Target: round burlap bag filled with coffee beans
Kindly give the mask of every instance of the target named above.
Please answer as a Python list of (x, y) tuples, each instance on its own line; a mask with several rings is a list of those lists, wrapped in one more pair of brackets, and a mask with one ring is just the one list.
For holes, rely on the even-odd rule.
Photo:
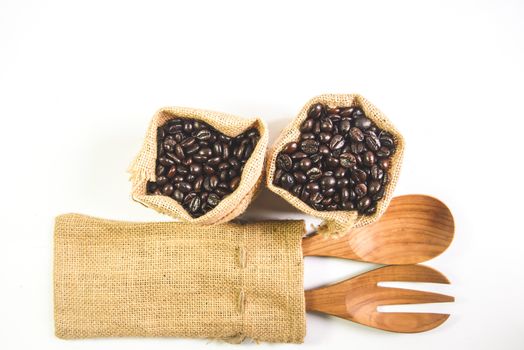
[(326, 94), (311, 99), (302, 109), (298, 115), (282, 132), (269, 152), (266, 181), (269, 189), (303, 212), (322, 219), (323, 223), (318, 227), (318, 232), (327, 236), (338, 236), (346, 234), (352, 227), (361, 227), (376, 221), (385, 211), (391, 199), (399, 175), (404, 148), (404, 139), (385, 115), (359, 94)]
[(264, 161), (268, 140), (267, 126), (260, 118), (247, 119), (224, 113), (181, 107), (167, 107), (159, 110), (154, 116), (148, 128), (142, 148), (130, 166), (129, 170), (132, 183), (132, 199), (159, 212), (185, 222), (208, 225), (226, 222), (241, 214), (252, 200), (262, 181)]

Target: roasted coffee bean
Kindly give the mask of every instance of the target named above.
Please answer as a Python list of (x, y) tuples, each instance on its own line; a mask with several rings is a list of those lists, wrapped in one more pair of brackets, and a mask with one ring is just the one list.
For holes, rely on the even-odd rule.
[(345, 135), (346, 134), (349, 132), (350, 132), (351, 124), (350, 120), (348, 119), (342, 119), (340, 122), (339, 131), (343, 134)]
[(290, 154), (296, 152), (298, 149), (298, 143), (296, 142), (291, 142), (287, 144), (283, 147), (282, 153)]
[(377, 156), (382, 158), (390, 156), (391, 152), (387, 147), (383, 146), (381, 146), (379, 150), (376, 152)]
[(369, 182), (368, 191), (370, 194), (374, 194), (378, 192), (379, 191), (381, 187), (381, 183), (380, 182), (376, 180), (373, 180)]
[(305, 140), (300, 143), (300, 147), (303, 152), (307, 154), (313, 154), (317, 152), (319, 148), (319, 143), (315, 140), (311, 140), (307, 139), (309, 140)]
[(366, 209), (371, 205), (371, 200), (369, 197), (365, 196), (360, 199), (357, 204), (357, 207), (360, 212), (362, 212)]
[(322, 132), (319, 135), (319, 140), (321, 143), (325, 143), (325, 144), (329, 143), (332, 137), (332, 133)]
[(299, 197), (303, 189), (303, 186), (299, 184), (294, 186), (293, 186), (290, 192), (293, 194), (297, 197)]
[(363, 155), (362, 159), (362, 163), (367, 166), (373, 166), (373, 165), (375, 162), (375, 155), (374, 153), (370, 151), (366, 151)]
[(339, 167), (334, 172), (334, 176), (337, 180), (338, 179), (345, 177), (346, 175), (347, 170), (345, 168)]
[(310, 203), (314, 203), (318, 204), (319, 203), (324, 199), (323, 195), (319, 192), (314, 192), (316, 193), (312, 193), (309, 198)]
[(211, 149), (212, 148), (205, 147), (207, 148), (200, 148), (198, 152), (199, 155), (202, 156), (206, 157), (210, 157), (214, 154), (213, 153)]
[(321, 188), (325, 191), (326, 190), (330, 188), (333, 188), (336, 184), (336, 179), (332, 176), (325, 176), (321, 178), (320, 183)]
[(204, 164), (203, 166), (203, 170), (205, 174), (210, 175), (214, 174), (215, 173), (215, 169), (207, 164)]
[(165, 184), (169, 181), (167, 177), (163, 176), (158, 176), (157, 179), (156, 183), (160, 186), (166, 185)]
[(360, 129), (365, 130), (371, 127), (372, 123), (371, 120), (365, 117), (359, 117), (355, 119), (354, 123), (355, 127), (359, 128)]
[(314, 167), (310, 169), (305, 173), (310, 180), (315, 181), (321, 178), (323, 174), (322, 175), (322, 171), (319, 168), (315, 167)]
[(148, 181), (146, 185), (146, 186), (147, 193), (153, 193), (158, 187), (157, 188), (157, 183), (155, 182)]
[(371, 168), (370, 173), (372, 179), (378, 180), (382, 180), (383, 176), (384, 176), (384, 172), (379, 166), (375, 165), (374, 164)]
[(221, 188), (217, 188), (214, 192), (222, 198), (229, 194), (230, 192), (225, 190)]
[(195, 192), (199, 192), (201, 191), (204, 179), (204, 177), (202, 176), (198, 176), (195, 180), (193, 187), (193, 188)]
[(190, 212), (194, 213), (198, 212), (201, 208), (201, 198), (197, 196), (195, 196), (191, 201), (189, 204), (189, 208)]
[(176, 174), (176, 165), (174, 165), (170, 167), (166, 175), (169, 178), (173, 178)]
[(295, 183), (294, 177), (290, 174), (289, 173), (285, 173), (281, 178), (281, 180), (280, 182), (282, 187), (286, 189), (290, 189)]
[(158, 159), (158, 162), (162, 165), (168, 167), (173, 165), (176, 163), (171, 159), (166, 157), (162, 157)]
[(179, 144), (184, 148), (188, 148), (190, 146), (194, 145), (196, 142), (196, 138), (194, 137), (189, 137), (185, 139)]
[(319, 118), (324, 112), (324, 106), (320, 103), (318, 103), (311, 106), (308, 112), (308, 117), (311, 118)]
[(384, 187), (390, 181), (387, 172), (390, 167), (390, 157), (395, 151), (395, 144), (392, 135), (378, 127), (367, 117), (360, 107), (326, 106), (319, 103), (310, 107), (307, 118), (300, 126), (299, 142), (288, 143), (277, 156), (275, 173), (273, 183), (286, 189), (316, 210), (358, 210), (360, 215), (370, 215), (376, 212), (376, 204), (384, 195)]
[(293, 165), (293, 162), (290, 156), (286, 154), (281, 154), (277, 156), (276, 164), (278, 168), (282, 169), (285, 171), (290, 171)]
[(195, 136), (198, 140), (205, 141), (209, 141), (212, 137), (212, 135), (210, 131), (205, 129), (201, 129), (203, 130), (198, 131)]
[(378, 161), (378, 165), (384, 170), (385, 170), (389, 169), (390, 163), (389, 159), (381, 159)]
[(312, 162), (311, 159), (307, 158), (302, 158), (304, 159), (301, 159), (299, 163), (298, 163), (301, 170), (305, 171), (309, 170), (312, 166)]
[(198, 155), (193, 155), (191, 159), (194, 161), (192, 162), (199, 163), (204, 163), (209, 158), (202, 156), (201, 156), (197, 154)]
[(320, 191), (320, 187), (318, 183), (315, 182), (311, 182), (307, 184), (305, 188), (309, 193), (315, 193)]
[(173, 194), (173, 198), (178, 202), (181, 203), (184, 197), (183, 191), (182, 193), (180, 190), (176, 189)]
[(300, 171), (296, 171), (298, 172), (294, 172), (293, 175), (297, 183), (301, 184), (306, 182), (307, 180), (307, 176), (302, 172)]
[(220, 198), (216, 193), (212, 193), (207, 196), (207, 202), (211, 207), (215, 207), (220, 202)]
[(314, 120), (312, 119), (307, 119), (301, 124), (300, 131), (303, 132), (310, 132), (313, 128), (314, 124)]
[(202, 166), (199, 164), (195, 163), (190, 165), (189, 170), (191, 174), (198, 175), (202, 173)]
[(206, 164), (209, 166), (214, 167), (218, 165), (222, 161), (220, 157), (215, 157), (208, 159), (208, 160)]
[(325, 118), (321, 120), (320, 126), (320, 130), (324, 132), (329, 132), (333, 130), (333, 121), (329, 118)]
[(308, 155), (303, 152), (299, 151), (300, 152), (296, 152), (292, 154), (291, 153), (291, 157), (293, 160), (297, 160), (302, 159), (307, 157)]
[(229, 186), (232, 192), (238, 188), (240, 181), (240, 177), (235, 177), (230, 181)]
[(175, 183), (176, 188), (182, 192), (182, 193), (186, 193), (190, 192), (192, 188), (190, 184), (186, 182), (180, 182), (176, 184)]
[(332, 151), (340, 149), (344, 146), (345, 142), (343, 136), (339, 134), (333, 136), (330, 142), (330, 144), (329, 146)]
[(339, 158), (340, 167), (341, 166), (345, 168), (351, 168), (356, 165), (357, 161), (357, 158), (351, 153), (342, 153)]
[(358, 183), (360, 184), (356, 185), (354, 190), (357, 197), (358, 198), (360, 198), (366, 195), (368, 190), (367, 186), (363, 183)]
[(375, 152), (379, 150), (381, 146), (380, 140), (379, 139), (375, 134), (370, 132), (365, 137), (365, 141), (366, 145), (370, 150)]
[(351, 152), (354, 154), (359, 154), (365, 151), (365, 147), (363, 143), (361, 142), (352, 142), (351, 145)]
[(196, 143), (193, 143), (185, 148), (185, 152), (188, 156), (189, 155), (196, 153), (199, 150), (200, 146)]

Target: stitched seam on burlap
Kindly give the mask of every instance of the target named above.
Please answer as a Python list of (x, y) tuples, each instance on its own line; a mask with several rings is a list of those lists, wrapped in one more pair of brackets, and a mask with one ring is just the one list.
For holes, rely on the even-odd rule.
[[(294, 333), (292, 329), (294, 324), (291, 318), (290, 301), (290, 282), (292, 279), (290, 268), (291, 261), (290, 256), (292, 251), (289, 240), (290, 234), (284, 234), (285, 244), (286, 249), (287, 253), (286, 255), (287, 259), (286, 265), (287, 269), (286, 290), (286, 312), (289, 326), (288, 331), (292, 333), (287, 333), (287, 342), (292, 338), (292, 334)], [(277, 229), (277, 233), (279, 233), (278, 231)]]
[(243, 229), (242, 234), (241, 244), (239, 247), (239, 255), (240, 277), (240, 287), (238, 305), (239, 309), (241, 325), (240, 326), (240, 337), (244, 337), (245, 331), (245, 314), (246, 316), (245, 307), (246, 299), (244, 287), (245, 281), (245, 269), (247, 265), (247, 253), (245, 243), (245, 236), (246, 232)]

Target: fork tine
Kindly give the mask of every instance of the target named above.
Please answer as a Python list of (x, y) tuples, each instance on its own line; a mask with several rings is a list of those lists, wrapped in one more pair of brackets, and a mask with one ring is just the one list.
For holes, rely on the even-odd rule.
[(384, 287), (378, 287), (374, 293), (374, 297), (378, 299), (376, 302), (377, 306), (386, 305), (418, 304), (430, 303), (451, 302), (455, 301), (454, 297), (438, 293), (407, 289)]
[(428, 313), (387, 313), (375, 312), (371, 317), (371, 322), (374, 327), (393, 332), (410, 333), (415, 333), (427, 331), (437, 327), (443, 323), (448, 319), (449, 314)]
[(371, 271), (366, 276), (366, 278), (371, 278), (377, 282), (419, 282), (436, 283), (449, 284), (450, 282), (443, 274), (436, 270), (426, 266), (420, 265), (390, 265)]

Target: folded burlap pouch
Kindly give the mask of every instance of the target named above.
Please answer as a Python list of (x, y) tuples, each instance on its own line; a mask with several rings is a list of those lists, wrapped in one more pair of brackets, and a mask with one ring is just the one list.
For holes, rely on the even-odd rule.
[[(287, 126), (283, 130), (268, 153), (266, 181), (267, 187), (299, 210), (310, 215), (323, 219), (323, 223), (318, 227), (318, 232), (327, 236), (340, 236), (346, 234), (351, 228), (361, 227), (376, 221), (385, 211), (393, 195), (393, 191), (398, 180), (405, 144), (402, 136), (384, 114), (363, 97), (357, 94), (326, 94), (312, 98), (301, 110), (296, 118)], [(358, 106), (365, 112), (366, 116), (370, 119), (380, 128), (390, 133), (394, 138), (396, 146), (396, 151), (392, 157), (389, 171), (390, 181), (386, 186), (383, 198), (378, 202), (376, 211), (372, 216), (360, 215), (356, 210), (348, 211), (320, 211), (316, 210), (283, 188), (277, 186), (273, 184), (276, 167), (276, 159), (278, 154), (287, 143), (300, 140), (300, 126), (307, 117), (309, 108), (315, 103), (322, 103), (331, 107), (345, 107)]]
[(304, 221), (284, 221), (262, 222), (242, 225), (231, 223), (204, 227), (183, 223), (136, 223), (105, 220), (77, 214), (57, 216), (54, 237), (54, 303), (56, 335), (61, 338), (140, 336), (144, 337), (161, 336), (210, 338), (236, 342), (248, 337), (257, 341), (301, 343), (305, 335), (305, 307), (303, 283), (303, 264), (301, 241), (304, 230)]
[[(262, 181), (264, 162), (268, 140), (268, 134), (266, 124), (259, 118), (251, 118), (247, 119), (224, 113), (183, 107), (168, 107), (160, 109), (153, 117), (146, 134), (141, 150), (131, 164), (128, 170), (131, 176), (132, 188), (132, 198), (136, 201), (159, 212), (170, 216), (181, 221), (203, 225), (217, 224), (229, 221), (244, 212), (256, 193)], [(243, 170), (238, 188), (233, 192), (220, 201), (218, 205), (204, 215), (194, 219), (176, 200), (168, 196), (147, 194), (146, 187), (148, 181), (156, 181), (155, 171), (157, 154), (157, 128), (173, 118), (190, 119), (200, 120), (210, 125), (226, 135), (231, 137), (240, 134), (250, 128), (256, 128), (260, 134), (260, 138), (249, 159), (246, 163)]]

